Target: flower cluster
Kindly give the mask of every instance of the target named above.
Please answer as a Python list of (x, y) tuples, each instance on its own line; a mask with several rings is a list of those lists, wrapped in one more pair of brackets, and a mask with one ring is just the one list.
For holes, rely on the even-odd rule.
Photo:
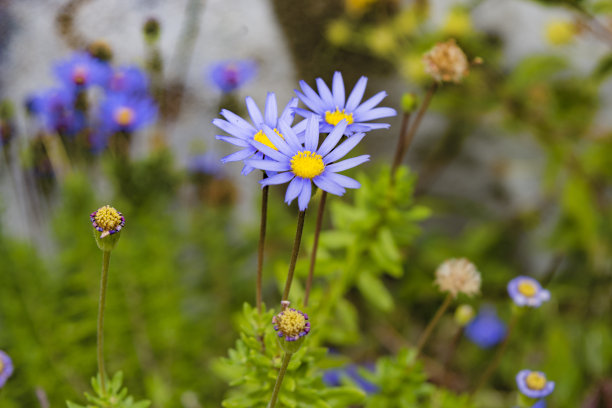
[[(303, 92), (295, 91), (298, 97), (291, 99), (279, 116), (275, 93), (268, 94), (263, 115), (251, 97), (245, 99), (251, 123), (226, 109), (221, 111), (222, 118), (213, 119), (213, 124), (231, 136), (217, 135), (217, 139), (225, 141), (242, 149), (223, 158), (223, 162), (244, 161), (243, 174), (247, 174), (256, 169), (264, 170), (266, 177), (260, 182), (263, 186), (289, 183), (284, 200), (289, 204), (297, 198), (300, 211), (306, 210), (312, 194), (312, 184), (325, 191), (337, 195), (343, 195), (347, 188), (359, 188), (360, 184), (353, 179), (337, 173), (369, 161), (368, 155), (342, 160), (365, 136), (365, 132), (375, 129), (388, 128), (389, 124), (369, 122), (375, 119), (396, 115), (396, 110), (384, 107), (375, 107), (386, 97), (386, 92), (380, 92), (361, 104), (368, 78), (361, 77), (346, 100), (342, 74), (336, 72), (330, 89), (321, 78), (316, 79), (319, 95), (303, 81), (299, 82)], [(306, 119), (293, 125), (295, 112)], [(298, 98), (311, 110), (298, 108)], [(321, 133), (327, 134), (320, 144)], [(340, 141), (346, 135), (346, 140)]]
[(436, 82), (453, 82), (458, 83), (469, 73), (469, 63), (465, 54), (462, 50), (456, 43), (455, 39), (451, 39), (445, 42), (436, 44), (431, 50), (424, 55), (423, 60), (425, 64), (425, 70)]

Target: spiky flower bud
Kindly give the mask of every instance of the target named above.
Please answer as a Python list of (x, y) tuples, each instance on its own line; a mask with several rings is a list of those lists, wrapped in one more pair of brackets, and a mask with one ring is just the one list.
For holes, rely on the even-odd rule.
[(94, 237), (99, 248), (103, 251), (111, 251), (114, 247), (119, 238), (121, 230), (125, 225), (125, 219), (123, 215), (114, 208), (108, 205), (102, 207), (90, 214), (90, 218), (94, 231)]

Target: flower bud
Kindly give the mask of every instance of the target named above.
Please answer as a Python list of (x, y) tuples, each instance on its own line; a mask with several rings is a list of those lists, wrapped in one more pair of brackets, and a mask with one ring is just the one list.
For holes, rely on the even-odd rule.
[(145, 38), (147, 42), (151, 43), (155, 43), (159, 39), (160, 31), (160, 25), (159, 21), (155, 18), (152, 17), (147, 19), (143, 26), (143, 33)]
[(410, 113), (416, 110), (418, 103), (419, 103), (418, 98), (414, 93), (405, 93), (402, 97), (401, 102), (401, 106), (404, 113)]
[(475, 311), (474, 311), (473, 307), (467, 304), (463, 304), (456, 308), (454, 317), (455, 321), (458, 325), (463, 327), (472, 321), (475, 315)]
[(280, 313), (273, 317), (272, 322), (277, 333), (280, 346), (286, 352), (292, 354), (298, 351), (302, 344), (306, 335), (310, 332), (310, 324), (308, 315), (298, 310), (286, 307)]
[(88, 46), (88, 52), (92, 57), (104, 62), (110, 62), (113, 58), (113, 52), (110, 46), (106, 41), (101, 40), (97, 40), (93, 42)]
[(90, 214), (90, 218), (93, 227), (95, 240), (99, 248), (103, 251), (111, 251), (114, 247), (119, 238), (121, 230), (125, 225), (125, 219), (122, 214), (112, 207), (107, 205), (102, 207)]

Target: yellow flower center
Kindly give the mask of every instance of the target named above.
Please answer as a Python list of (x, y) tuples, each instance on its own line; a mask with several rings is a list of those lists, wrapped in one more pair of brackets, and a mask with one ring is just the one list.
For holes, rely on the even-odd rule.
[(306, 320), (304, 316), (300, 313), (294, 310), (286, 309), (282, 314), (277, 316), (276, 324), (277, 324), (280, 332), (286, 336), (296, 337), (302, 332), (303, 332), (306, 326)]
[[(278, 149), (270, 140), (264, 132), (265, 131), (261, 130), (254, 135), (254, 140), (263, 144), (273, 149), (278, 151)], [(274, 132), (282, 139), (284, 140), (284, 136), (275, 128), (274, 127)]]
[(539, 373), (535, 372), (531, 372), (526, 378), (526, 386), (532, 390), (541, 390), (546, 386), (547, 382), (546, 377), (543, 375)]
[(531, 282), (527, 281), (521, 281), (518, 286), (518, 291), (523, 295), (527, 297), (532, 297), (536, 294), (537, 290), (536, 286)]
[(109, 231), (114, 229), (121, 224), (121, 216), (115, 208), (114, 208), (107, 205), (97, 210), (96, 214), (94, 219), (99, 227), (106, 231)]
[(344, 108), (341, 112), (337, 107), (334, 112), (326, 111), (325, 116), (325, 121), (330, 124), (336, 126), (341, 120), (345, 119), (350, 126), (354, 121), (352, 113), (347, 114)]
[(125, 107), (120, 107), (115, 113), (115, 119), (118, 124), (122, 126), (126, 126), (131, 124), (133, 122), (134, 116), (134, 112), (131, 108)]
[(325, 166), (322, 159), (322, 156), (310, 151), (303, 151), (299, 152), (291, 158), (291, 169), (294, 174), (299, 177), (311, 179), (321, 174), (324, 170)]

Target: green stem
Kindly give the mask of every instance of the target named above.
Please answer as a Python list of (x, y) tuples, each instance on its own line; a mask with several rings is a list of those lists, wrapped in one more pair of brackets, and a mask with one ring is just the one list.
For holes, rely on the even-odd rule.
[[(260, 232), (258, 246), (257, 272), (256, 283), (256, 303), (258, 312), (262, 313), (262, 290), (263, 270), (264, 248), (265, 238), (266, 234), (267, 214), (268, 200), (269, 186), (264, 186), (262, 192), (261, 212), (260, 227)], [(263, 172), (263, 180), (267, 177), (265, 172)]]
[(103, 341), (104, 311), (105, 307), (108, 273), (110, 258), (110, 251), (103, 251), (103, 262), (100, 286), (100, 291), (98, 315), (97, 338), (97, 355), (101, 389), (104, 396), (106, 394), (105, 379), (104, 357), (103, 352)]
[(508, 331), (502, 343), (498, 348), (496, 353), (493, 359), (481, 376), (476, 386), (472, 392), (471, 391), (471, 396), (473, 396), (486, 384), (490, 377), (496, 369), (501, 361), (501, 358), (507, 348), (508, 343), (513, 330), (518, 320), (518, 315), (514, 313), (508, 327)]
[(397, 170), (403, 160), (404, 155), (406, 150), (406, 140), (405, 136), (408, 126), (410, 119), (411, 113), (405, 112), (402, 118), (402, 122), (398, 139), (398, 143), (396, 149), (393, 163), (391, 169), (391, 185), (395, 185), (395, 178)]
[(268, 405), (268, 408), (273, 408), (275, 407), (279, 392), (289, 363), (293, 354), (285, 352), (283, 358), (277, 379), (275, 385), (271, 399)]
[(416, 356), (418, 356), (422, 350), (426, 342), (430, 336), (434, 328), (450, 304), (453, 298), (453, 296), (449, 293), (446, 297), (443, 303), (441, 304), (436, 313), (422, 334), (417, 344), (416, 350), (417, 350)]
[(316, 223), (314, 239), (310, 260), (309, 272), (306, 284), (304, 300), (304, 307), (308, 306), (309, 297), (312, 285), (314, 274), (319, 239), (323, 218), (326, 201), (327, 193), (326, 191), (322, 191), (321, 199), (319, 205)]
[(286, 282), (282, 298), (283, 301), (288, 300), (288, 298), (292, 282), (296, 264), (300, 246), (303, 228), (305, 215), (305, 211), (300, 211), (298, 214), (298, 218), (296, 232), (290, 263)]

